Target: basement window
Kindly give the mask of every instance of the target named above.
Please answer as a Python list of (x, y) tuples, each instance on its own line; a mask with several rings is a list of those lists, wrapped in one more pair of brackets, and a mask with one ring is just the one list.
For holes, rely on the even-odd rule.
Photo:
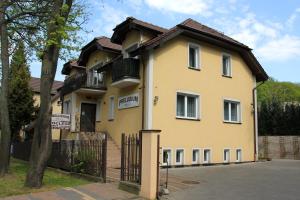
[(163, 149), (163, 165), (167, 166), (171, 165), (171, 149)]
[(199, 69), (200, 67), (199, 63), (200, 57), (199, 55), (200, 49), (199, 45), (189, 43), (191, 44), (188, 45), (189, 51), (189, 68)]
[(230, 161), (230, 150), (228, 149), (224, 149), (223, 159), (224, 163), (229, 163)]
[(242, 150), (240, 149), (236, 149), (236, 162), (241, 162), (242, 160)]
[(178, 165), (183, 165), (184, 163), (184, 149), (176, 149), (176, 160), (175, 164)]
[(200, 150), (198, 149), (193, 149), (192, 152), (192, 164), (199, 164), (200, 162)]
[(211, 162), (211, 150), (209, 149), (204, 149), (203, 154), (203, 163), (207, 164)]

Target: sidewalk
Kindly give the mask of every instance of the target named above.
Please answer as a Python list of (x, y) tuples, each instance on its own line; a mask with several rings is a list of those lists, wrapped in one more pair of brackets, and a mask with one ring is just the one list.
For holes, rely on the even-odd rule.
[(118, 185), (115, 183), (106, 183), (108, 184), (100, 183), (94, 183), (80, 186), (72, 188), (71, 187), (50, 191), (38, 193), (34, 193), (17, 196), (13, 196), (4, 198), (1, 200), (114, 200), (124, 200), (128, 199), (135, 200), (142, 200), (142, 198), (138, 196), (118, 189)]

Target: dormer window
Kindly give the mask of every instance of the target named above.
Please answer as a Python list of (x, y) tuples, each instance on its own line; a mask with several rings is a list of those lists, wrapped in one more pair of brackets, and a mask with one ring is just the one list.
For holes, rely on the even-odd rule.
[(189, 43), (188, 47), (189, 63), (189, 68), (195, 69), (199, 69), (200, 68), (200, 64), (199, 63), (200, 57), (199, 55), (200, 49), (199, 45)]

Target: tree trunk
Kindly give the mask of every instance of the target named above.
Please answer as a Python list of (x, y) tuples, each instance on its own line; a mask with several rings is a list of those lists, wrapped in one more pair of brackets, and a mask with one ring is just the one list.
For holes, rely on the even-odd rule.
[[(49, 158), (51, 154), (52, 146), (51, 121), (52, 110), (51, 105), (51, 92), (52, 86), (54, 79), (56, 73), (57, 65), (61, 43), (61, 38), (53, 38), (53, 33), (55, 33), (59, 30), (59, 26), (55, 23), (49, 23), (48, 27), (47, 40), (49, 41), (54, 39), (58, 43), (47, 46), (44, 52), (42, 60), (41, 80), (40, 89), (40, 108), (36, 125), (35, 126), (32, 146), (28, 172), (25, 183), (25, 187), (37, 188), (41, 188), (44, 173)], [(61, 13), (61, 9), (65, 1), (61, 0), (54, 1), (53, 13), (56, 14)], [(72, 0), (70, 0), (71, 4), (69, 5), (70, 9), (72, 5)], [(67, 16), (61, 16), (67, 18), (69, 13), (67, 13)]]
[(9, 56), (8, 49), (9, 45), (8, 38), (7, 25), (5, 21), (6, 1), (2, 1), (0, 4), (0, 8), (1, 40), (1, 55), (2, 71), (1, 94), (0, 109), (1, 107), (1, 132), (0, 155), (0, 177), (5, 175), (8, 171), (9, 163), (10, 152), (11, 136), (10, 126), (9, 122), (8, 99), (8, 87), (9, 65)]

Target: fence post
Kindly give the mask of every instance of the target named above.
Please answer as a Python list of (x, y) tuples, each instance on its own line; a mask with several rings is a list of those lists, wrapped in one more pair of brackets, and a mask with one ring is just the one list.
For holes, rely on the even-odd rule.
[(125, 150), (125, 143), (124, 145), (125, 141), (125, 135), (126, 134), (122, 133), (121, 142), (121, 170), (120, 177), (121, 175), (120, 180), (123, 181), (124, 181), (124, 166), (125, 168), (124, 164), (125, 160), (124, 156)]
[(102, 151), (102, 174), (103, 182), (106, 183), (106, 176), (107, 160), (107, 133), (104, 133), (104, 137), (105, 137), (103, 142)]
[(72, 141), (71, 146), (71, 171), (73, 171), (74, 159), (74, 151), (75, 141), (74, 140), (70, 140)]
[(158, 151), (158, 134), (162, 131), (160, 130), (141, 130), (143, 141), (142, 142), (142, 157), (141, 180), (141, 185), (140, 196), (141, 196), (147, 199), (156, 199), (156, 198), (158, 191), (157, 185), (158, 181), (158, 160), (157, 156), (159, 155), (157, 151)]

